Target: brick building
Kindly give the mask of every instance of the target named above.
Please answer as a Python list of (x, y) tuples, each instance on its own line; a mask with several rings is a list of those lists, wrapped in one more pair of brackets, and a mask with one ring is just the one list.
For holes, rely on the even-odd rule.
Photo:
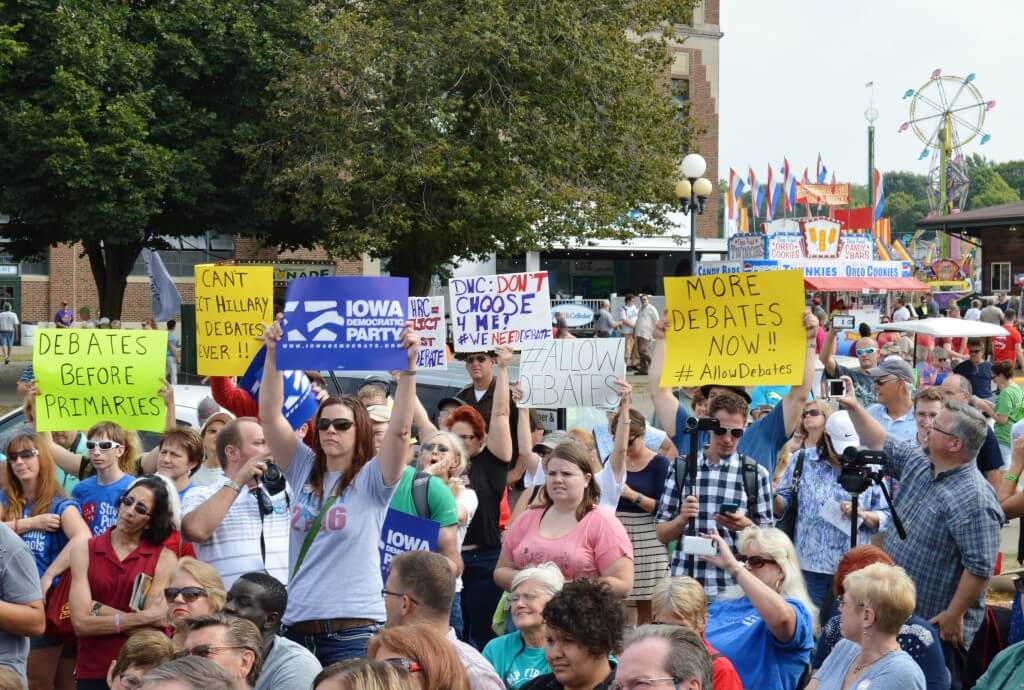
[[(83, 254), (81, 244), (52, 246), (45, 256), (35, 261), (16, 262), (2, 252), (0, 243), (0, 300), (12, 302), (24, 323), (50, 322), (62, 299), (66, 300), (75, 314), (82, 307), (89, 307), (93, 318), (100, 317), (98, 295), (88, 260)], [(375, 261), (351, 261), (331, 260), (323, 250), (280, 251), (275, 247), (262, 247), (255, 240), (245, 238), (208, 235), (175, 239), (178, 248), (159, 252), (174, 280), (184, 303), (192, 303), (194, 295), (193, 268), (196, 264), (229, 260), (261, 261), (270, 264), (289, 262), (299, 266), (325, 268), (337, 275), (379, 274), (379, 264)], [(151, 293), (141, 257), (129, 277), (123, 303), (122, 322), (137, 322), (151, 315)]]

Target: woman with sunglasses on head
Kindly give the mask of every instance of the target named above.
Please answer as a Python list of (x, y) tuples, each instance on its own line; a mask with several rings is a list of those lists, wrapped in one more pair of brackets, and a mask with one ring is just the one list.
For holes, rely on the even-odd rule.
[[(468, 480), (478, 499), (477, 510), (467, 529), (461, 553), (463, 564), (463, 587), (460, 603), (465, 622), (464, 639), (480, 649), (495, 636), (491, 626), (493, 614), (501, 597), (501, 590), (493, 583), (494, 571), (501, 549), (501, 514), (513, 449), (510, 414), (510, 395), (508, 367), (513, 355), (508, 348), (496, 348), (495, 354), (498, 370), (493, 389), (493, 398), (489, 427), (478, 411), (468, 404), (455, 408), (445, 420), (445, 427), (462, 441), (469, 459)], [(419, 433), (428, 437), (436, 431), (422, 405), (417, 402), (415, 422)], [(486, 354), (469, 354), (467, 364), (473, 367), (475, 358), (491, 359)]]
[[(475, 491), (464, 483), (468, 462), (468, 457), (464, 446), (458, 436), (448, 431), (439, 431), (426, 437), (426, 441), (421, 444), (417, 458), (417, 469), (437, 476), (443, 480), (454, 497), (457, 508), (457, 522), (455, 553), (460, 554), (469, 525), (475, 514), (479, 504), (479, 500)], [(462, 576), (456, 577), (455, 594), (452, 604), (450, 619), (451, 626), (460, 634), (464, 624), (461, 607)]]
[(313, 681), (312, 690), (417, 690), (421, 687), (414, 675), (392, 663), (362, 659), (354, 659), (341, 662), (337, 662), (322, 670)]
[[(792, 507), (796, 510), (795, 545), (804, 580), (812, 602), (820, 611), (820, 624), (827, 622), (834, 612), (835, 598), (832, 589), (834, 574), (841, 558), (850, 547), (851, 495), (839, 482), (843, 454), (848, 448), (859, 449), (860, 441), (846, 410), (825, 414), (822, 403), (812, 401), (805, 404), (803, 422), (809, 437), (818, 436), (816, 445), (805, 447), (792, 456), (774, 497), (774, 510), (781, 516)], [(858, 543), (867, 544), (873, 535), (885, 530), (892, 518), (878, 484), (873, 484), (859, 495)]]
[(176, 650), (181, 650), (188, 632), (187, 619), (221, 612), (226, 600), (226, 592), (216, 569), (212, 566), (190, 557), (184, 557), (178, 561), (168, 587), (162, 591), (168, 608), (168, 621), (173, 630), (172, 639)]
[(715, 542), (716, 555), (699, 557), (728, 573), (737, 584), (721, 594), (710, 606), (706, 635), (707, 641), (732, 662), (745, 687), (761, 690), (795, 690), (801, 678), (807, 671), (817, 629), (816, 618), (817, 611), (807, 592), (792, 542), (780, 529), (751, 526), (739, 534), (739, 555), (735, 556), (727, 543), (718, 533), (701, 534)]
[[(174, 554), (162, 545), (175, 528), (176, 493), (166, 478), (148, 474), (135, 480), (118, 502), (116, 522), (113, 528), (96, 537), (72, 542), (71, 560), (72, 580), (69, 599), (71, 620), (78, 638), (78, 659), (75, 673), (78, 690), (102, 690), (106, 688), (106, 673), (131, 631), (143, 628), (163, 629), (167, 621), (167, 607), (164, 594), (177, 560)], [(147, 594), (131, 598), (137, 582), (142, 583), (150, 580)]]
[[(378, 456), (374, 457), (372, 424), (365, 407), (357, 398), (329, 396), (322, 401), (314, 418), (315, 436), (312, 449), (299, 440), (282, 412), (284, 382), (276, 364), (276, 348), (283, 335), (281, 319), (264, 329), (266, 355), (259, 401), (261, 426), (272, 457), (296, 492), (291, 501), (291, 529), (289, 551), (288, 605), (283, 621), (285, 636), (313, 651), (323, 666), (343, 659), (365, 656), (368, 639), (380, 628), (385, 617), (378, 546), (384, 520), (392, 495), (403, 473), (416, 400), (416, 359), (420, 341), (408, 321), (401, 334), (401, 347), (406, 350), (408, 369), (400, 376), (390, 422)], [(331, 590), (327, 597), (325, 588), (341, 574), (346, 586)]]
[(612, 513), (598, 508), (601, 490), (595, 480), (588, 452), (575, 441), (559, 444), (544, 462), (546, 481), (541, 493), (540, 504), (527, 510), (506, 531), (499, 560), (494, 573), (494, 581), (507, 592), (518, 572), (528, 567), (549, 561), (557, 564), (568, 581), (584, 576), (605, 582), (613, 592), (622, 597), (628, 596), (633, 584), (633, 548), (625, 529)]
[[(6, 491), (0, 493), (3, 521), (25, 541), (35, 560), (44, 597), (54, 579), (60, 578), (70, 565), (70, 540), (89, 537), (89, 530), (81, 515), (78, 503), (66, 496), (57, 481), (54, 466), (46, 444), (40, 443), (38, 436), (31, 432), (17, 434), (10, 438), (4, 450), (6, 457)], [(73, 658), (62, 664), (63, 642), (42, 637), (32, 639), (27, 665), (27, 674), (31, 688), (49, 688), (57, 679), (58, 687), (66, 688), (72, 685)]]
[(368, 654), (371, 659), (391, 663), (413, 675), (419, 681), (421, 690), (470, 690), (469, 680), (464, 666), (450, 643), (430, 626), (425, 624), (413, 624), (385, 628), (370, 640)]

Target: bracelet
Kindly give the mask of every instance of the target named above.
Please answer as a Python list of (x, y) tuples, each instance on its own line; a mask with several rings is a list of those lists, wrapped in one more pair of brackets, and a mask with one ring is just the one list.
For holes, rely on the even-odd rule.
[(16, 517), (14, 521), (14, 531), (17, 535), (18, 533), (18, 527), (19, 519)]
[(401, 372), (401, 375), (406, 376), (415, 376), (417, 372), (417, 370), (413, 369), (408, 369)]
[(222, 486), (233, 490), (240, 495), (242, 489), (241, 485), (239, 485), (235, 480), (229, 480)]
[(637, 493), (637, 494), (635, 498), (634, 498), (632, 502), (637, 506), (641, 506), (642, 502), (645, 497), (644, 495), (638, 492)]
[(115, 632), (119, 634), (122, 632), (121, 623), (121, 614), (117, 613), (114, 617), (114, 622)]
[(1018, 475), (1011, 474), (1007, 473), (1009, 474), (1004, 475), (1004, 479), (1008, 481), (1015, 482), (1017, 482), (1019, 478)]

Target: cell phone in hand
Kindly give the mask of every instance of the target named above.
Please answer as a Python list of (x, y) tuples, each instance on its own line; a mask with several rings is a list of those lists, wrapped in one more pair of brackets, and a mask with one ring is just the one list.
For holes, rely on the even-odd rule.
[(853, 329), (855, 326), (855, 317), (851, 315), (834, 315), (831, 320), (831, 329), (836, 330)]
[(739, 508), (739, 504), (734, 502), (728, 502), (721, 504), (719, 509), (719, 513), (728, 515), (737, 512)]

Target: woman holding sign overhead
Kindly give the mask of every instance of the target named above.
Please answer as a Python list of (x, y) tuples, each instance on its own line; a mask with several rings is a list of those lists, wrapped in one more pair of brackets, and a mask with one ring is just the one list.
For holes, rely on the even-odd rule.
[[(312, 448), (299, 441), (282, 412), (283, 380), (276, 364), (276, 348), (283, 335), (280, 319), (265, 329), (266, 356), (259, 400), (261, 425), (274, 462), (281, 468), (295, 492), (291, 505), (290, 570), (288, 606), (283, 618), (284, 634), (312, 651), (324, 666), (337, 661), (366, 656), (368, 642), (385, 620), (379, 552), (380, 534), (391, 496), (404, 470), (416, 397), (416, 359), (420, 340), (407, 321), (401, 336), (401, 345), (407, 352), (408, 369), (400, 377), (390, 422), (378, 456), (374, 458), (372, 424), (365, 408), (357, 398), (330, 396), (322, 401), (314, 418), (315, 434)], [(345, 586), (332, 586), (343, 576)]]

